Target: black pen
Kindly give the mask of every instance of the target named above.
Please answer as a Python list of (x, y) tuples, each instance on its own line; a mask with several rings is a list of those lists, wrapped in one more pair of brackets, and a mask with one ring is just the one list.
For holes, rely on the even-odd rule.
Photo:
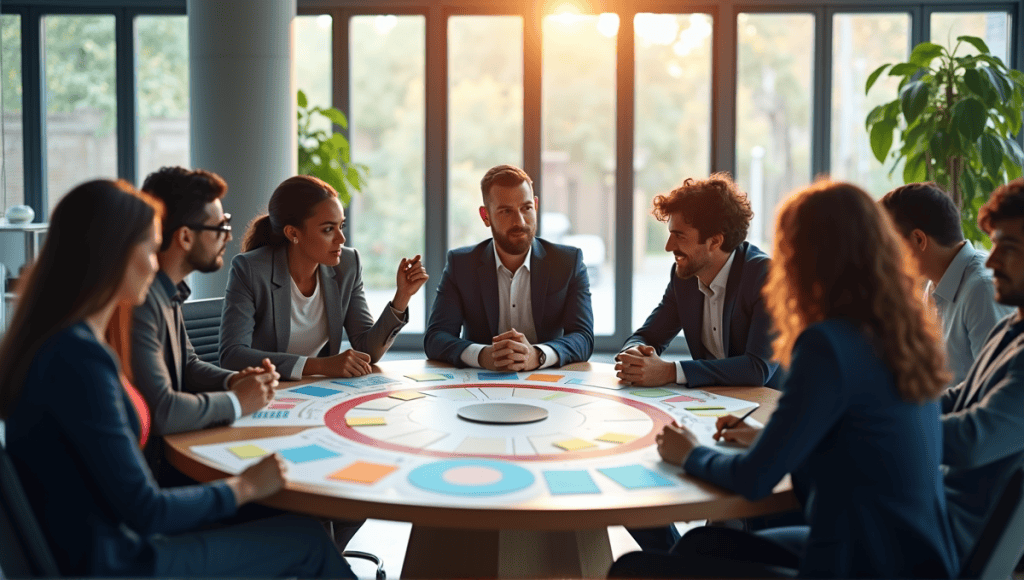
[(724, 430), (732, 429), (738, 426), (755, 411), (759, 408), (759, 404), (754, 404), (756, 405), (746, 412), (746, 413), (731, 424), (719, 430), (716, 434), (717, 435), (721, 434)]

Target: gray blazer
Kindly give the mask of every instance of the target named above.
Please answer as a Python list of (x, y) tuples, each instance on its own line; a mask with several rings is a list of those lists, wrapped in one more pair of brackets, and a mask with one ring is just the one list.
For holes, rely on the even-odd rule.
[[(999, 322), (993, 330), (964, 382), (945, 391), (942, 397), (943, 463), (946, 467), (945, 482), (949, 513), (961, 561), (970, 553), (999, 498), (1000, 493), (1015, 470), (1024, 463), (1024, 332), (1024, 323), (1016, 323), (1016, 311)], [(1005, 341), (1009, 342), (1003, 349), (997, 349)]]
[[(226, 368), (235, 369), (259, 365), (263, 358), (270, 358), (283, 378), (291, 377), (301, 356), (285, 353), (290, 337), (291, 287), (286, 246), (274, 247), (267, 246), (235, 256), (232, 262), (223, 310), (220, 340), (220, 364)], [(344, 247), (338, 267), (318, 266), (328, 323), (329, 343), (323, 355), (334, 355), (340, 352), (344, 329), (354, 349), (369, 354), (374, 364), (382, 357), (408, 319), (408, 311), (403, 320), (397, 319), (389, 304), (375, 323), (365, 300), (359, 256), (355, 249)]]
[[(232, 422), (235, 418), (234, 407), (225, 389), (226, 378), (233, 373), (202, 361), (196, 355), (182, 324), (176, 324), (176, 315), (181, 320), (181, 306), (167, 290), (173, 287), (169, 278), (161, 270), (151, 285), (144, 303), (133, 309), (130, 355), (134, 384), (150, 406), (153, 433), (159, 436), (194, 430)], [(174, 293), (183, 292), (187, 296), (189, 289), (183, 282)]]

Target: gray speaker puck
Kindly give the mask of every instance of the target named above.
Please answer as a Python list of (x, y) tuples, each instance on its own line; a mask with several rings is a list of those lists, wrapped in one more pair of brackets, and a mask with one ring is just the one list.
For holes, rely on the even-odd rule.
[(522, 424), (540, 421), (548, 417), (548, 411), (540, 407), (525, 404), (511, 403), (483, 403), (465, 406), (459, 409), (457, 414), (462, 419), (478, 423), (497, 424)]

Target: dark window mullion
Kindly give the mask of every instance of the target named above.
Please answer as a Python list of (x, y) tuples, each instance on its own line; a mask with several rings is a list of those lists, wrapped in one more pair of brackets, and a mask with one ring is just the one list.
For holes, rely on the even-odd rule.
[(117, 152), (118, 157), (117, 168), (119, 177), (136, 185), (137, 179), (137, 143), (138, 137), (136, 120), (137, 102), (135, 66), (135, 11), (127, 9), (115, 10), (115, 44), (116, 112)]
[(43, 40), (41, 10), (30, 8), (21, 13), (22, 51), (22, 72), (23, 94), (22, 98), (24, 177), (24, 203), (33, 208), (40, 223), (48, 220), (48, 212), (44, 197), (46, 188), (44, 118), (45, 112), (44, 60), (42, 46)]

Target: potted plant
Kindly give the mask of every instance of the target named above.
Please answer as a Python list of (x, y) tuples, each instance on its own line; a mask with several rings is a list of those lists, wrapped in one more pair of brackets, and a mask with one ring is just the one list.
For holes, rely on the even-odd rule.
[[(310, 107), (305, 93), (300, 89), (297, 94), (298, 132), (298, 173), (314, 176), (331, 185), (338, 193), (341, 202), (345, 207), (349, 204), (353, 192), (359, 192), (367, 181), (368, 169), (365, 165), (352, 162), (350, 144), (343, 134), (333, 131), (333, 124), (346, 129), (348, 125), (347, 118), (340, 110), (333, 108)], [(315, 127), (316, 122), (322, 119), (328, 120), (331, 124), (327, 130)]]
[[(866, 82), (866, 93), (888, 68), (888, 76), (901, 77), (897, 98), (872, 110), (865, 120), (873, 153), (883, 163), (891, 157), (893, 172), (902, 160), (904, 183), (933, 181), (948, 192), (960, 209), (964, 232), (968, 239), (988, 245), (989, 241), (977, 226), (977, 211), (997, 186), (1022, 176), (1024, 152), (1015, 138), (1021, 129), (1024, 110), (1024, 73), (1009, 68), (997, 57), (993, 56), (983, 39), (971, 36), (959, 36), (952, 50), (928, 41), (914, 46), (908, 62), (883, 65), (871, 73)], [(958, 51), (965, 43), (974, 47), (979, 54), (958, 56)]]

